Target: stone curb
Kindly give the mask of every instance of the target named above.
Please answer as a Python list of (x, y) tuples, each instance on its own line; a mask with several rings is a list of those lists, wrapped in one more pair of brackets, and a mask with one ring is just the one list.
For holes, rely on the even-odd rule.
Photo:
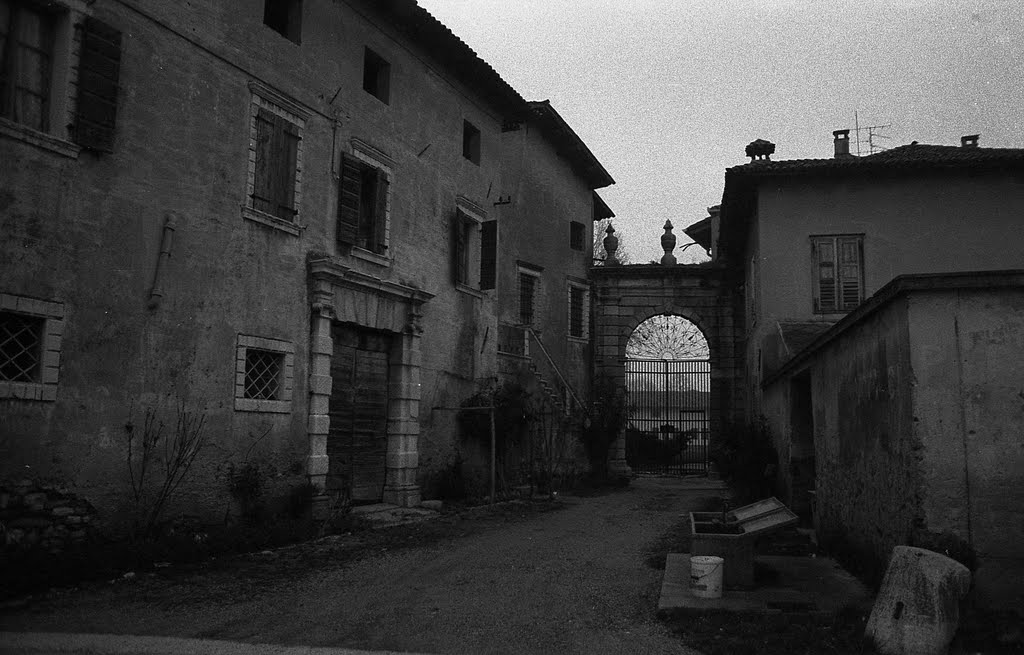
[(401, 655), (395, 651), (370, 651), (341, 648), (258, 644), (213, 640), (163, 637), (69, 633), (34, 633), (0, 632), (0, 654), (49, 655), (193, 655)]

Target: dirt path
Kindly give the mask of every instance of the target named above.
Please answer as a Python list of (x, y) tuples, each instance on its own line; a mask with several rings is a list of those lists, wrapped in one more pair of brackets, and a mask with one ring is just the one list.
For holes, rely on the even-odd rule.
[(300, 550), (302, 563), (273, 561), (242, 561), (222, 569), (185, 575), (143, 576), (134, 581), (88, 587), (0, 617), (0, 630), (83, 632), (213, 638), (252, 642), (445, 653), (691, 653), (653, 617), (663, 572), (652, 566), (653, 555), (689, 511), (719, 493), (674, 481), (653, 479), (639, 481), (627, 490), (596, 497), (564, 497), (560, 510), (467, 527), (462, 521), (451, 524), (451, 534), (427, 546), (383, 552), (354, 561), (332, 559), (324, 546)]

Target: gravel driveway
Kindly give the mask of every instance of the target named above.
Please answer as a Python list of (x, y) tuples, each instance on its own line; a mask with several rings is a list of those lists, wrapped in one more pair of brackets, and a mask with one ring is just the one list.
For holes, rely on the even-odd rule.
[(158, 576), (139, 576), (133, 581), (88, 586), (0, 616), (0, 630), (82, 632), (193, 637), (267, 643), (445, 653), (691, 653), (654, 618), (662, 571), (653, 567), (658, 554), (689, 511), (721, 493), (704, 484), (670, 479), (639, 479), (628, 489), (591, 497), (563, 496), (560, 509), (468, 527), (463, 519), (452, 523), (450, 533), (424, 546), (388, 550), (357, 559), (332, 559), (320, 544), (293, 551), (302, 564), (275, 565), (272, 560), (285, 554), (251, 557), (222, 570)]

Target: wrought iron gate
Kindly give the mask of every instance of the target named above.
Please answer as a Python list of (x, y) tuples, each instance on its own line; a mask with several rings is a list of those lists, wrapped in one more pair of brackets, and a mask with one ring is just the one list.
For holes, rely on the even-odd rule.
[(709, 421), (710, 407), (710, 362), (706, 360), (661, 360), (627, 359), (625, 363), (626, 387), (628, 395), (630, 416), (626, 431), (626, 460), (631, 469), (639, 473), (683, 474), (706, 474), (708, 469)]

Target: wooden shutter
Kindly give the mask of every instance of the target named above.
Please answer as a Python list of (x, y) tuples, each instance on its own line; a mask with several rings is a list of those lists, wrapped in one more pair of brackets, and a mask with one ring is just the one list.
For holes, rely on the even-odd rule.
[(496, 271), (497, 221), (482, 222), (481, 235), (480, 283), (480, 289), (494, 289), (496, 285)]
[(814, 239), (814, 252), (817, 311), (821, 313), (833, 312), (837, 311), (836, 266), (835, 238), (830, 237)]
[(861, 237), (837, 237), (838, 283), (840, 310), (850, 310), (860, 304), (863, 298), (862, 287), (862, 256)]
[(294, 198), (298, 147), (301, 136), (298, 126), (282, 117), (275, 115), (275, 141), (274, 145), (276, 168), (274, 178), (274, 184), (276, 208), (275, 215), (289, 221), (294, 221), (296, 213)]
[(76, 142), (83, 147), (97, 151), (112, 152), (115, 127), (122, 35), (120, 31), (92, 17), (86, 17), (82, 24), (82, 39), (78, 79), (78, 94), (74, 133)]
[(362, 163), (353, 157), (342, 153), (342, 168), (339, 188), (337, 242), (350, 246), (356, 244), (359, 222), (363, 167)]
[(386, 172), (381, 169), (375, 169), (375, 182), (374, 213), (372, 220), (371, 248), (377, 253), (382, 254), (386, 251), (386, 231), (387, 203), (389, 188), (389, 180)]
[(467, 252), (466, 233), (466, 219), (460, 212), (456, 212), (452, 220), (451, 229), (453, 283), (464, 284), (467, 282), (466, 250)]
[(273, 113), (263, 108), (259, 108), (256, 118), (255, 162), (252, 199), (254, 208), (260, 211), (273, 214), (275, 205), (274, 178), (274, 145), (275, 117)]

